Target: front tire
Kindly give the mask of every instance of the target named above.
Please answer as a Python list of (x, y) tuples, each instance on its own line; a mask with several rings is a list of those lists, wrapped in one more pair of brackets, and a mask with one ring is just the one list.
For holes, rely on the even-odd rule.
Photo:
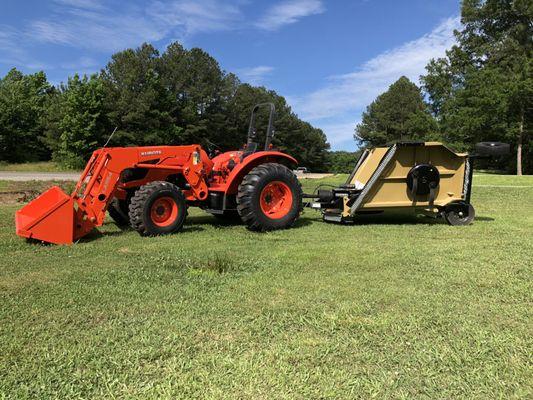
[(275, 163), (267, 163), (254, 168), (245, 177), (239, 186), (237, 198), (237, 210), (242, 220), (250, 230), (259, 231), (265, 231), (288, 228), (297, 220), (302, 210), (302, 189), (297, 177), (285, 166)]
[(130, 223), (133, 229), (137, 230), (142, 236), (154, 236), (168, 234), (176, 232), (182, 228), (186, 214), (186, 201), (180, 189), (175, 185), (168, 182), (160, 181), (154, 181), (139, 188), (135, 193), (131, 200), (129, 208), (129, 213)]

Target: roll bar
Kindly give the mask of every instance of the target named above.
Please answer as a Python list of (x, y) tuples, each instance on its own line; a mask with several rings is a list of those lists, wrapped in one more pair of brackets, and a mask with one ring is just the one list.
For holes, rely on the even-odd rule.
[(248, 132), (247, 144), (247, 148), (255, 148), (253, 152), (257, 149), (258, 145), (256, 141), (257, 136), (257, 132), (255, 126), (256, 115), (259, 109), (267, 105), (270, 109), (269, 118), (266, 135), (264, 150), (267, 151), (269, 147), (275, 132), (273, 124), (273, 120), (275, 115), (275, 105), (269, 101), (265, 103), (260, 103), (254, 106), (251, 113), (250, 122)]

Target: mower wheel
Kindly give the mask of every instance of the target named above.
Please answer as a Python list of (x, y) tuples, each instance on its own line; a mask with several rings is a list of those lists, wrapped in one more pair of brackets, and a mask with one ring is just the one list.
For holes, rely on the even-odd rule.
[(454, 226), (458, 226), (469, 225), (474, 220), (475, 216), (475, 211), (473, 205), (462, 202), (458, 202), (456, 203), (451, 203), (445, 206), (443, 213), (445, 219), (448, 224)]
[(480, 142), (475, 144), (475, 148), (476, 152), (482, 155), (493, 157), (505, 156), (510, 153), (510, 146), (508, 143), (494, 142)]
[(275, 163), (266, 163), (253, 168), (244, 178), (238, 188), (237, 203), (237, 210), (242, 220), (250, 230), (259, 231), (264, 231), (287, 228), (293, 225), (302, 211), (302, 189), (297, 177), (285, 166)]
[(114, 220), (117, 225), (121, 227), (126, 226), (130, 223), (128, 214), (129, 210), (128, 202), (125, 200), (120, 200), (116, 198), (111, 201), (107, 210), (110, 217)]
[(129, 208), (129, 213), (130, 223), (133, 229), (137, 230), (141, 235), (152, 236), (162, 235), (176, 232), (182, 228), (187, 212), (185, 199), (181, 191), (176, 185), (163, 181), (155, 181), (140, 187), (132, 198)]

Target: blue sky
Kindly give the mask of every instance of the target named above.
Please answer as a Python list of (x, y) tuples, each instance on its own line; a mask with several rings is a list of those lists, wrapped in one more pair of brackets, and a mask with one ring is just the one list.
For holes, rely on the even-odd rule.
[(188, 47), (201, 47), (217, 59), (225, 70), (234, 72), (244, 81), (274, 89), (286, 98), (299, 116), (324, 130), (333, 149), (354, 150), (353, 130), (366, 106), (400, 76), (405, 75), (417, 83), (429, 58), (441, 56), (453, 43), (453, 30), (459, 27), (459, 0), (139, 0), (2, 0), (2, 12), (0, 16), (0, 76), (14, 66), (28, 73), (43, 69), (50, 81), (57, 84), (75, 72), (86, 73), (96, 72), (105, 65), (114, 52), (149, 41), (162, 50), (175, 39)]

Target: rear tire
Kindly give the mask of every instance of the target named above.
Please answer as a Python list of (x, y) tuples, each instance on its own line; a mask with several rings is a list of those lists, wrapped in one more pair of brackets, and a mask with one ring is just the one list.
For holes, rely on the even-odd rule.
[(176, 232), (182, 228), (186, 215), (186, 201), (180, 189), (175, 185), (168, 182), (160, 181), (154, 181), (139, 188), (135, 193), (131, 200), (129, 208), (129, 213), (130, 223), (133, 229), (137, 230), (141, 235), (150, 236), (154, 236), (168, 234)]
[(297, 220), (302, 210), (302, 189), (297, 177), (285, 166), (275, 163), (267, 163), (256, 167), (247, 174), (239, 186), (237, 198), (237, 210), (242, 220), (250, 230), (259, 231), (265, 231), (288, 228)]
[(446, 205), (443, 212), (445, 220), (449, 225), (456, 226), (461, 226), (468, 225), (472, 223), (475, 217), (475, 211), (473, 205), (462, 202), (457, 202)]

